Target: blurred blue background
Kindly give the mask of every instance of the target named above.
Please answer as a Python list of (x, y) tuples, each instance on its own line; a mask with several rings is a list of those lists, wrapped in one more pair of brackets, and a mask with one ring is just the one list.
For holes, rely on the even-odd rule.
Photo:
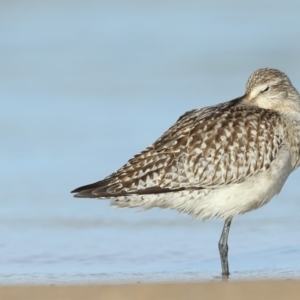
[[(172, 211), (154, 209), (143, 213), (132, 210), (119, 210), (110, 207), (108, 201), (72, 198), (70, 191), (78, 186), (98, 181), (117, 169), (135, 154), (153, 142), (187, 110), (226, 101), (242, 95), (249, 75), (255, 70), (262, 67), (278, 68), (286, 73), (300, 90), (300, 3), (296, 1), (136, 1), (49, 1), (0, 1), (0, 131), (1, 141), (0, 284), (35, 283), (87, 283), (186, 280), (212, 280), (221, 273), (217, 244), (223, 224), (222, 220), (211, 220), (204, 223)], [(300, 277), (299, 170), (291, 176), (280, 194), (265, 207), (234, 219), (229, 238), (229, 260), (233, 279), (282, 277), (289, 278)]]

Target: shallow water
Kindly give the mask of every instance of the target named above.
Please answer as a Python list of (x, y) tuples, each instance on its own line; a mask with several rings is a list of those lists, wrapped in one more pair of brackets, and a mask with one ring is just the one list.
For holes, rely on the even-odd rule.
[[(0, 3), (0, 96), (3, 104), (0, 113), (1, 158), (0, 265), (0, 284), (40, 284), (171, 281), (219, 280), (220, 264), (217, 244), (223, 225), (221, 220), (201, 221), (170, 211), (156, 209), (141, 213), (136, 210), (110, 208), (108, 202), (73, 198), (68, 192), (81, 185), (102, 179), (124, 163), (133, 155), (154, 141), (186, 110), (231, 99), (241, 95), (248, 77), (256, 68), (268, 66), (281, 69), (289, 75), (296, 87), (300, 88), (299, 34), (300, 30), (298, 14), (300, 5), (297, 1), (286, 1), (284, 8), (281, 1), (252, 2), (242, 6), (236, 1), (216, 2), (161, 1), (157, 4), (115, 1), (96, 3), (92, 1), (73, 2), (63, 1)], [(300, 278), (299, 170), (289, 179), (279, 196), (259, 210), (234, 219), (229, 238), (231, 279), (266, 278)]]

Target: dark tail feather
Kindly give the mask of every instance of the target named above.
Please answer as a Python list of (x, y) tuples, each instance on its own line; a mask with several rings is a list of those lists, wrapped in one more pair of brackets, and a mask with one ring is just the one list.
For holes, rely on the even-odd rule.
[(97, 198), (97, 196), (93, 195), (93, 189), (91, 190), (87, 190), (80, 192), (77, 193), (73, 196), (76, 198)]
[(126, 196), (134, 194), (139, 195), (154, 194), (174, 192), (185, 190), (185, 188), (172, 189), (156, 187), (152, 187), (141, 190), (139, 190), (131, 192), (127, 192), (123, 191), (124, 192), (111, 193), (109, 189), (119, 184), (107, 186), (110, 181), (108, 178), (107, 180), (105, 180), (88, 185), (80, 187), (72, 191), (71, 193), (76, 193), (73, 197), (80, 198), (111, 198), (123, 196)]
[[(74, 196), (74, 197), (79, 198), (95, 198), (99, 197), (99, 195), (97, 196), (93, 194), (93, 191), (102, 187), (106, 187), (109, 183), (111, 179), (105, 179), (92, 184), (91, 184), (79, 187), (70, 192), (72, 193), (76, 193)], [(111, 194), (105, 193), (104, 192), (103, 197), (107, 197), (111, 196)]]

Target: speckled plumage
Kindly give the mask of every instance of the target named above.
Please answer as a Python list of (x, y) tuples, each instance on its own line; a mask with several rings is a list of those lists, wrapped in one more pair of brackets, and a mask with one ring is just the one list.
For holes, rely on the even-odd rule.
[[(76, 197), (111, 198), (112, 204), (121, 207), (135, 207), (140, 206), (147, 209), (153, 207), (173, 208), (202, 218), (219, 217), (228, 218), (258, 207), (269, 201), (281, 188), (284, 182), (280, 183), (280, 188), (273, 188), (262, 195), (256, 195), (255, 191), (263, 177), (279, 157), (284, 156), (281, 160), (287, 165), (282, 166), (285, 179), (299, 164), (299, 139), (298, 134), (300, 127), (300, 103), (299, 94), (285, 74), (275, 69), (260, 69), (252, 74), (247, 82), (245, 95), (234, 100), (217, 105), (187, 112), (167, 131), (153, 144), (130, 160), (120, 169), (100, 182), (76, 189)], [(246, 181), (253, 182), (252, 193), (252, 199), (241, 199), (234, 197), (236, 204), (236, 209), (226, 205), (232, 197), (227, 191), (242, 188), (249, 189)], [(217, 201), (225, 203), (217, 206)]]
[(229, 274), (227, 241), (232, 218), (236, 215), (258, 208), (268, 202), (275, 194), (279, 193), (290, 173), (300, 165), (300, 96), (286, 75), (278, 70), (265, 68), (258, 70), (251, 75), (247, 83), (245, 95), (228, 102), (187, 112), (153, 144), (131, 159), (121, 168), (103, 180), (74, 190), (76, 197), (110, 198), (113, 205), (120, 207), (142, 207), (146, 209), (154, 207), (169, 208), (205, 219), (213, 217), (225, 218), (225, 223), (219, 244), (223, 277), (227, 278)]

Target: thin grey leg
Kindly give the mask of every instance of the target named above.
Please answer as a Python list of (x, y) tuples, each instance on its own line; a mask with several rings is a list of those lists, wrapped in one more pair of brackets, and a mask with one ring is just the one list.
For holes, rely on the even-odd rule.
[(226, 278), (228, 278), (230, 273), (229, 274), (228, 257), (228, 244), (227, 244), (229, 232), (230, 227), (232, 219), (226, 219), (225, 222), (221, 236), (219, 242), (219, 251), (221, 260), (222, 272), (222, 276)]

